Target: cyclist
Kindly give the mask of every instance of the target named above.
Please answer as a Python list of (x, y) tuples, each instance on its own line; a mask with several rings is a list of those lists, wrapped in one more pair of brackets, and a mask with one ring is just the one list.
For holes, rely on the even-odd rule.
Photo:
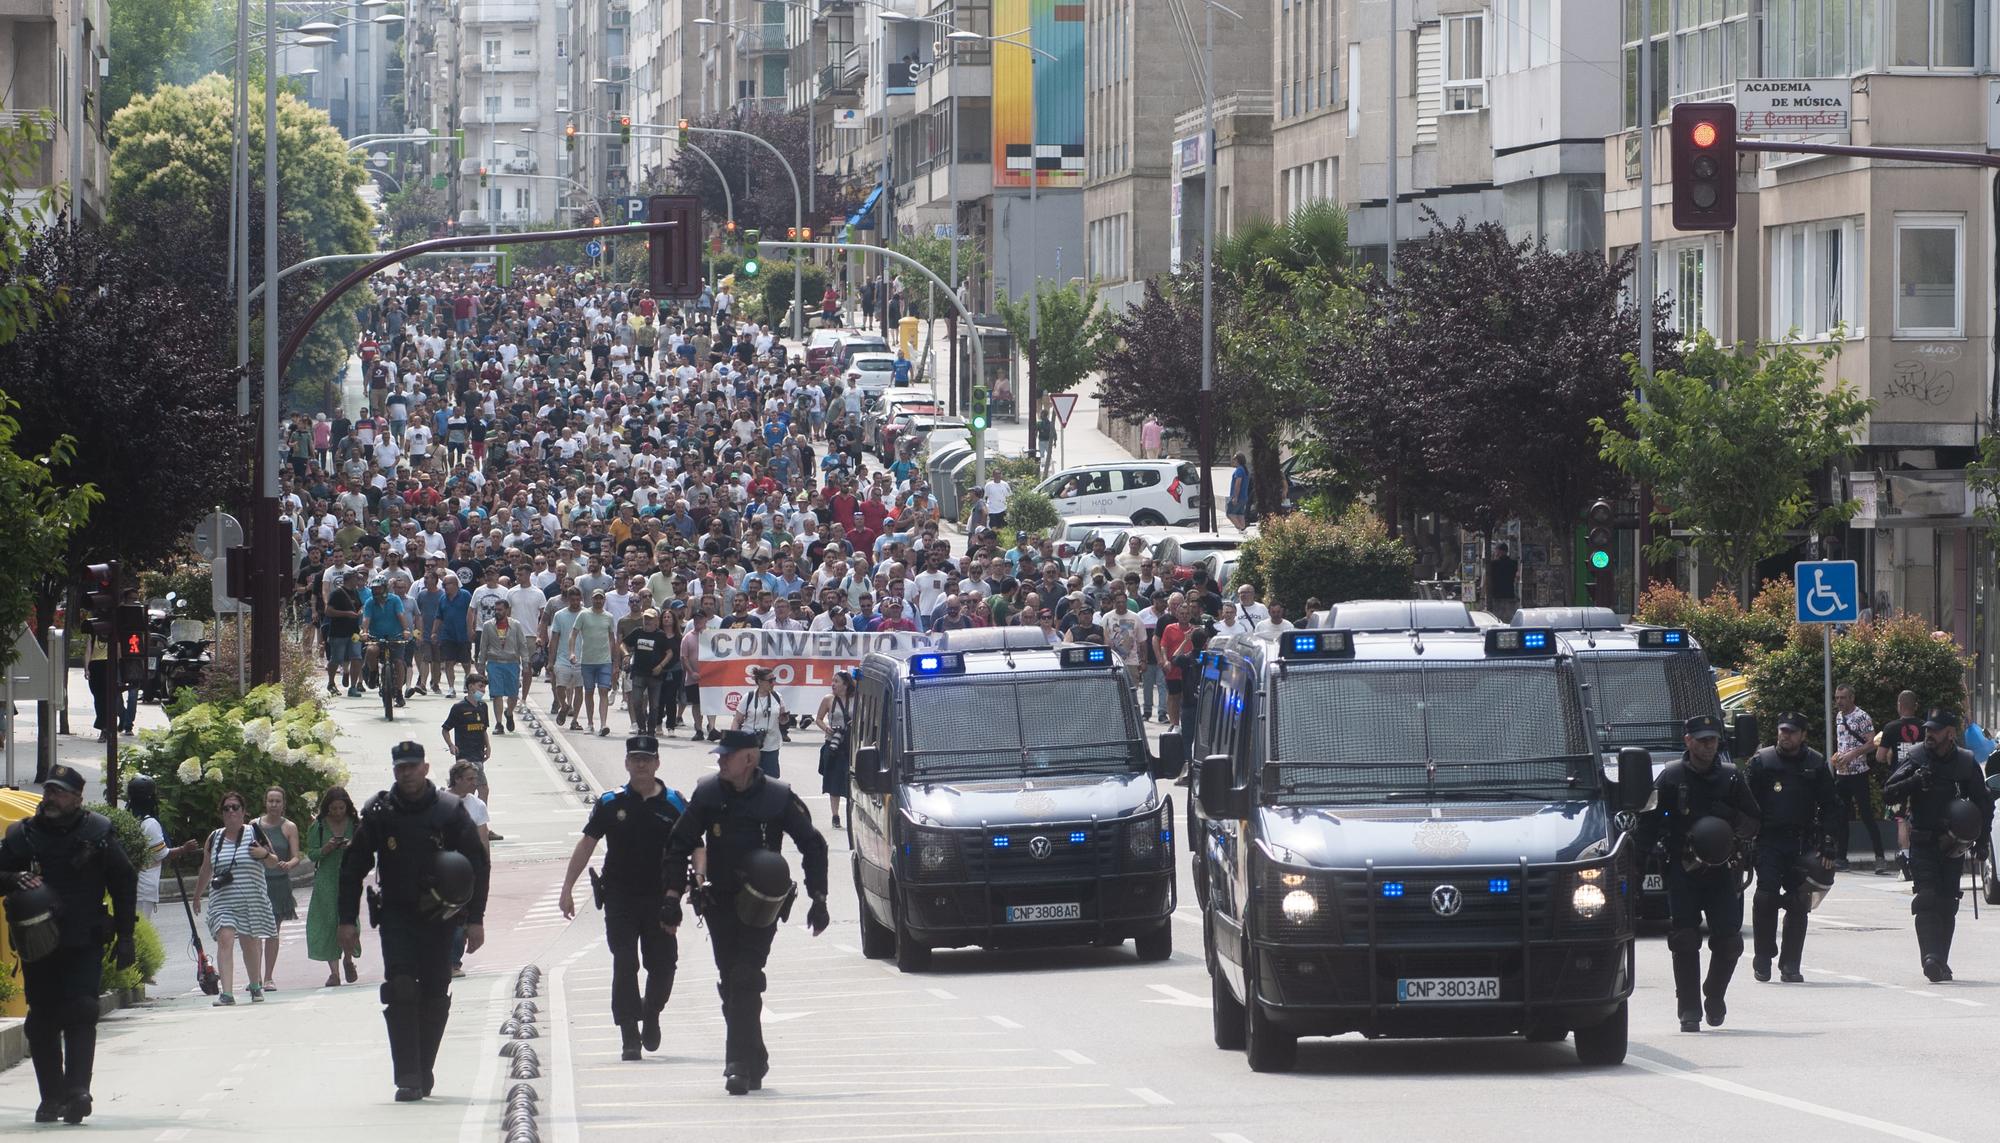
[(362, 607), (362, 624), (364, 633), (369, 642), (369, 654), (380, 670), (380, 681), (386, 709), (392, 695), (396, 706), (405, 706), (405, 700), (397, 687), (401, 645), (408, 636), (409, 626), (404, 600), (392, 591), (385, 580), (378, 580), (370, 585), (369, 596)]

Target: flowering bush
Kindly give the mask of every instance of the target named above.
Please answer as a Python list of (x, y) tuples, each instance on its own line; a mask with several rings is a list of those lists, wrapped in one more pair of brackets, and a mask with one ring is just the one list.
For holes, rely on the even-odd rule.
[(154, 778), (159, 788), (161, 821), (172, 839), (204, 836), (220, 822), (216, 807), (222, 791), (235, 788), (247, 798), (254, 816), (261, 808), (263, 792), (274, 786), (285, 791), (292, 816), (302, 825), (315, 808), (321, 790), (348, 782), (349, 771), (333, 746), (339, 731), (315, 698), (289, 705), (280, 686), (260, 686), (238, 699), (201, 702), (174, 716), (166, 729), (141, 731), (138, 744), (123, 751), (124, 763)]

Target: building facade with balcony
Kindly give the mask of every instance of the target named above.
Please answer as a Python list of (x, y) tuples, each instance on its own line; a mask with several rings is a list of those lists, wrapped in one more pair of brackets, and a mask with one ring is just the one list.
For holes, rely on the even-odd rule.
[[(42, 188), (74, 186), (82, 219), (101, 221), (109, 168), (109, 150), (99, 96), (109, 56), (109, 10), (106, 0), (14, 0), (0, 7), (0, 89), (7, 93), (0, 124), (10, 128), (30, 118), (44, 126), (47, 137), (24, 173), (12, 204), (15, 209), (33, 209)], [(69, 209), (70, 197), (61, 195), (59, 209)]]
[[(701, 112), (702, 74), (698, 46), (703, 29), (691, 22), (703, 14), (703, 0), (632, 0), (631, 104), (636, 122), (668, 126), (683, 118), (693, 118)], [(660, 138), (636, 138), (634, 174), (642, 183), (654, 169), (665, 166), (673, 158), (672, 140)]]
[(559, 221), (567, 195), (562, 159), (561, 81), (568, 52), (563, 27), (564, 10), (553, 0), (466, 0), (457, 7), (460, 24), (456, 54), (459, 125), (466, 139), (458, 173), (461, 187), (459, 221), (462, 229), (518, 227)]
[[(1639, 237), (1641, 145), (1653, 147), (1654, 288), (1678, 333), (1731, 343), (1789, 338), (1838, 349), (1828, 372), (1875, 402), (1851, 470), (1834, 490), (1863, 505), (1849, 528), (1815, 546), (1807, 536), (1763, 570), (1783, 573), (1800, 552), (1836, 553), (1860, 561), (1865, 590), (1877, 609), (1915, 611), (1977, 656), (1975, 710), (1989, 719), (1997, 709), (1993, 662), (2000, 649), (2000, 629), (1974, 601), (1996, 588), (1991, 542), (1973, 511), (1964, 471), (1995, 422), (1993, 253), (1995, 244), (1988, 172), (1976, 168), (1858, 158), (1743, 154), (1738, 166), (1737, 225), (1729, 232), (1684, 234), (1674, 231), (1667, 114), (1675, 103), (1734, 101), (1743, 79), (1834, 78), (1848, 91), (1852, 130), (1807, 141), (1984, 152), (2000, 149), (1993, 106), (2000, 93), (2000, 35), (1991, 6), (1953, 3), (1833, 4), (1817, 0), (1740, 0), (1704, 5), (1656, 0), (1651, 45), (1655, 103), (1642, 112), (1638, 92), (1640, 31), (1634, 18), (1622, 24), (1624, 130), (1606, 139), (1605, 235), (1613, 254), (1636, 249)], [(1681, 569), (1685, 582), (1706, 589), (1714, 573), (1694, 560)]]

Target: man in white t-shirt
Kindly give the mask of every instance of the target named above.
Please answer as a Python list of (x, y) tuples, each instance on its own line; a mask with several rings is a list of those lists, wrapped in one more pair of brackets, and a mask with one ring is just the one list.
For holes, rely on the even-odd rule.
[[(490, 811), (478, 795), (479, 768), (471, 762), (459, 761), (453, 765), (449, 775), (450, 790), (459, 797), (476, 828), (482, 844), (490, 850)], [(452, 975), (456, 977), (464, 976), (462, 961), (464, 950), (464, 928), (460, 926), (454, 930)]]
[(986, 516), (986, 526), (996, 529), (1004, 528), (1006, 523), (1005, 518), (1009, 500), (1011, 496), (1011, 487), (1007, 481), (996, 474), (983, 487), (983, 497)]

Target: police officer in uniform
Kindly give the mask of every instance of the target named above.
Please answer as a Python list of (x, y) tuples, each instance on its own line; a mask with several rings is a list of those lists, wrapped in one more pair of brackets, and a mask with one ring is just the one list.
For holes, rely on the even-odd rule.
[(1962, 892), (1960, 883), (1967, 855), (1981, 860), (1990, 847), (1993, 803), (1974, 755), (1956, 744), (1960, 718), (1953, 710), (1933, 709), (1923, 721), (1924, 744), (1908, 752), (1884, 786), (1884, 802), (1907, 802), (1911, 828), (1910, 861), (1914, 893), (1911, 905), (1924, 975), (1934, 984), (1953, 980), (1948, 958)]
[[(1664, 837), (1669, 858), (1665, 873), (1670, 915), (1668, 945), (1671, 952), (1681, 1031), (1699, 1032), (1704, 1011), (1710, 1026), (1721, 1026), (1726, 1014), (1725, 991), (1742, 952), (1743, 882), (1740, 872), (1745, 845), (1757, 835), (1759, 808), (1744, 777), (1732, 763), (1720, 757), (1721, 722), (1706, 714), (1684, 722), (1684, 757), (1668, 765), (1656, 779), (1654, 804), (1639, 818), (1637, 829), (1638, 852), (1648, 852), (1656, 841)], [(1711, 962), (1705, 982), (1700, 969), (1700, 927), (1705, 916), (1709, 927)]]
[[(1804, 744), (1808, 721), (1802, 713), (1786, 712), (1777, 719), (1777, 745), (1759, 750), (1749, 764), (1749, 781), (1762, 817), (1754, 852), (1756, 887), (1753, 899), (1754, 975), (1758, 981), (1770, 981), (1774, 956), (1784, 983), (1802, 983), (1801, 958), (1812, 900), (1806, 881), (1813, 865), (1828, 878), (1838, 849), (1831, 832), (1841, 820), (1835, 780), (1822, 755)], [(1782, 944), (1778, 933), (1780, 909), (1784, 910)]]
[[(36, 813), (11, 825), (0, 842), (0, 890), (9, 891), (6, 911), (16, 952), (20, 956), (23, 991), (27, 1007), (24, 1031), (41, 1093), (34, 1122), (80, 1124), (92, 1111), (91, 1083), (95, 1051), (104, 945), (113, 944), (115, 962), (122, 968), (134, 963), (137, 875), (106, 816), (83, 809), (84, 780), (75, 769), (59, 764), (49, 769)], [(104, 902), (108, 892), (112, 911), (107, 918)]]
[(763, 924), (746, 923), (744, 914), (757, 915), (754, 903), (744, 895), (770, 891), (762, 875), (779, 850), (781, 835), (789, 835), (801, 854), (811, 903), (806, 923), (816, 937), (829, 925), (827, 847), (802, 800), (782, 781), (766, 776), (758, 767), (762, 738), (752, 731), (723, 731), (714, 752), (719, 756), (719, 772), (700, 780), (671, 836), (664, 867), (666, 898), (661, 917), (669, 927), (680, 924), (688, 861), (698, 845), (707, 848), (707, 882), (697, 889), (694, 904), (709, 929), (720, 977), (718, 985), (726, 1027), (725, 1089), (734, 1096), (761, 1088), (769, 1063), (760, 1023), (766, 964), (781, 914), (773, 912)]
[(369, 892), (371, 920), (379, 927), (385, 976), (381, 990), (398, 1102), (425, 1099), (434, 1087), (434, 1065), (449, 1013), (453, 931), (463, 925), (467, 953), (483, 945), (483, 915), (488, 890), (489, 860), (473, 820), (458, 797), (431, 784), (423, 746), (409, 740), (392, 747), (394, 786), (373, 796), (362, 810), (359, 829), (342, 865), (338, 906), (339, 942), (355, 956), (360, 954), (358, 923), (365, 875), (378, 868), (379, 890)]
[[(688, 804), (679, 793), (658, 780), (659, 750), (655, 735), (641, 734), (627, 737), (625, 765), (629, 782), (619, 790), (605, 792), (594, 807), (570, 859), (559, 902), (565, 919), (575, 916), (573, 889), (600, 839), (608, 844), (603, 876), (592, 875), (593, 891), (605, 913), (606, 938), (613, 958), (612, 1019), (621, 1031), (623, 1060), (631, 1061), (660, 1048), (659, 1015), (671, 996), (679, 951), (676, 931), (662, 923), (663, 868), (670, 835)], [(643, 964), (647, 980), (642, 994), (638, 975)]]

